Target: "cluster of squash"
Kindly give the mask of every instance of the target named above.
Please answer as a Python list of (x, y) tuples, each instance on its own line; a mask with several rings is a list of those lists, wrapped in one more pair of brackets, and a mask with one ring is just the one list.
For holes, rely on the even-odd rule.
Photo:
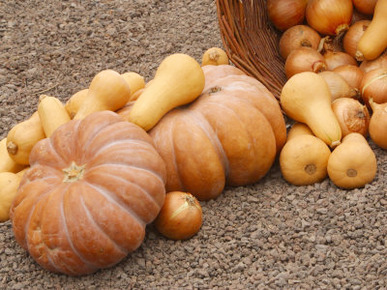
[(228, 63), (227, 55), (220, 48), (211, 48), (203, 54), (202, 65), (186, 54), (176, 53), (165, 58), (159, 66), (153, 79), (146, 83), (141, 75), (131, 72), (121, 74), (113, 70), (104, 70), (96, 74), (87, 88), (75, 93), (63, 104), (57, 97), (41, 95), (36, 112), (28, 119), (15, 125), (1, 144), (0, 200), (2, 221), (11, 220), (16, 241), (42, 266), (51, 271), (80, 276), (116, 264), (143, 242), (146, 225), (153, 222), (158, 231), (170, 239), (187, 239), (198, 232), (202, 223), (202, 210), (198, 201), (217, 198), (226, 185), (243, 185), (256, 182), (266, 174), (274, 162), (286, 140), (285, 120), (278, 101), (261, 83)]
[(280, 104), (285, 114), (295, 122), (289, 131), (287, 141), (280, 154), (279, 162), (283, 178), (294, 185), (307, 185), (322, 181), (328, 176), (335, 185), (342, 188), (351, 188), (362, 187), (374, 179), (377, 169), (376, 157), (368, 142), (368, 137), (381, 148), (387, 149), (387, 40), (385, 31), (387, 27), (387, 0), (370, 1), (332, 0), (279, 0), (267, 2), (269, 17), (275, 27), (282, 32), (279, 42), (279, 51), (285, 62), (284, 69), (287, 79), (280, 96)]

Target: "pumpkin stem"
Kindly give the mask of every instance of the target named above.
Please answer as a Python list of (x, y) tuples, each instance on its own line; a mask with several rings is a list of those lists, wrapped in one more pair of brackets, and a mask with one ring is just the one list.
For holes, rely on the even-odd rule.
[(63, 169), (64, 175), (63, 183), (64, 182), (74, 182), (79, 180), (83, 178), (85, 167), (87, 165), (80, 165), (82, 166), (77, 165), (73, 160), (71, 164), (68, 168)]

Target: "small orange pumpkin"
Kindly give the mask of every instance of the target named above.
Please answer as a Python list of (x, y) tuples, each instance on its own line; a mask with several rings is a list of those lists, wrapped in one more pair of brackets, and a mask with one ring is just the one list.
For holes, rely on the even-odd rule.
[(94, 112), (81, 120), (72, 120), (58, 128), (50, 137), (42, 140), (35, 145), (30, 156), (30, 168), (24, 175), (10, 211), (14, 234), (17, 241), (40, 265), (51, 271), (74, 275), (82, 275), (116, 264), (130, 252), (138, 248), (144, 239), (146, 225), (154, 220), (162, 207), (165, 196), (165, 164), (155, 149), (150, 137), (143, 129), (124, 120), (113, 111)]
[(191, 193), (200, 200), (207, 200), (215, 198), (221, 193), (226, 185), (236, 186), (250, 184), (259, 180), (265, 175), (272, 165), (278, 152), (286, 140), (286, 133), (285, 122), (278, 102), (272, 94), (257, 80), (246, 75), (238, 69), (229, 65), (205, 65), (203, 69), (205, 76), (205, 87), (203, 93), (190, 105), (174, 109), (164, 116), (154, 128), (148, 132), (153, 139), (156, 148), (166, 163), (167, 169), (167, 180), (166, 191), (183, 191)]

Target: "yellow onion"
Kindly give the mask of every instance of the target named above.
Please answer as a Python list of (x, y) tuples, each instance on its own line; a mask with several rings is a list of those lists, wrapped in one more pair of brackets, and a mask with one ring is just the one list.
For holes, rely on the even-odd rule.
[(371, 98), (369, 102), (373, 112), (370, 120), (369, 127), (369, 134), (374, 143), (380, 147), (387, 150), (387, 102), (380, 104), (375, 103)]
[(365, 60), (361, 63), (359, 67), (361, 68), (364, 73), (366, 73), (372, 70), (374, 70), (380, 68), (387, 68), (387, 51), (377, 58), (373, 60)]
[(326, 70), (326, 63), (324, 58), (319, 52), (312, 48), (308, 47), (302, 47), (292, 51), (288, 56), (285, 62), (285, 73), (288, 79), (292, 76), (298, 73), (307, 71), (314, 72), (318, 73)]
[(373, 14), (374, 10), (377, 0), (352, 0), (354, 6), (357, 11), (363, 14), (369, 15)]
[(383, 103), (387, 102), (387, 68), (380, 68), (368, 72), (364, 74), (361, 85), (361, 94), (364, 102), (367, 103), (372, 98), (375, 103)]
[(357, 100), (350, 98), (339, 98), (332, 102), (332, 109), (335, 114), (341, 128), (343, 137), (349, 134), (354, 132), (362, 134), (365, 138), (367, 136), (370, 119), (370, 115), (368, 110), (366, 106), (362, 104)]
[(202, 224), (202, 209), (197, 199), (191, 194), (187, 192), (177, 191), (167, 192), (163, 206), (154, 222), (155, 227), (161, 234), (170, 239), (177, 240), (184, 240), (189, 238), (196, 234), (199, 231)]
[(308, 0), (267, 0), (267, 10), (269, 18), (276, 28), (283, 31), (295, 25), (300, 24), (303, 22), (305, 15), (305, 11)]
[(333, 70), (338, 67), (344, 65), (349, 65), (347, 64), (354, 65), (358, 65), (356, 59), (347, 53), (339, 51), (327, 51), (324, 55), (325, 61), (327, 65), (327, 70)]
[(319, 44), (321, 40), (320, 36), (315, 30), (310, 27), (306, 25), (295, 25), (284, 32), (281, 37), (279, 43), (279, 48), (281, 56), (286, 59), (290, 52), (298, 48), (303, 47), (309, 47), (317, 50)]
[(345, 79), (346, 82), (353, 88), (359, 91), (360, 94), (360, 88), (362, 80), (364, 74), (363, 72), (358, 66), (354, 65), (343, 65), (334, 69), (333, 72), (335, 72)]
[(359, 40), (364, 33), (371, 21), (369, 20), (360, 20), (351, 25), (343, 38), (343, 47), (345, 51), (346, 52), (354, 58), (357, 50), (357, 44)]
[(351, 0), (309, 0), (306, 9), (306, 19), (308, 24), (317, 31), (324, 35), (338, 35), (348, 29), (351, 22), (353, 11), (353, 5)]
[(358, 94), (358, 90), (354, 88), (353, 88), (346, 82), (344, 78), (339, 75), (339, 74), (332, 71), (324, 71), (318, 74), (323, 77), (328, 86), (331, 93), (332, 102), (333, 101), (339, 98), (355, 98)]

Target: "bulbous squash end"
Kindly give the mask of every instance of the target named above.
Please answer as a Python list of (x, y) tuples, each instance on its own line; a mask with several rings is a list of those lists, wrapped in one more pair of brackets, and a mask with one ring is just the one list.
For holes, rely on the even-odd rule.
[(15, 145), (15, 143), (11, 141), (7, 143), (7, 150), (10, 155), (16, 155), (18, 151), (18, 147), (16, 143)]

